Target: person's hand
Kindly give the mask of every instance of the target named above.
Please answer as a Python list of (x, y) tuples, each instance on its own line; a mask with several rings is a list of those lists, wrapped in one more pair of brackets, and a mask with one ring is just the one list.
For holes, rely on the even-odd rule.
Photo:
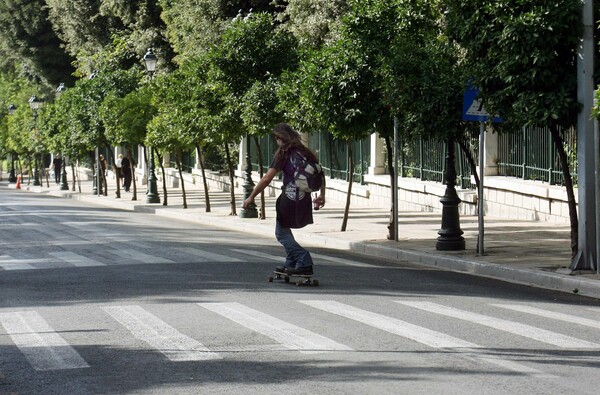
[(245, 200), (244, 201), (242, 205), (243, 209), (248, 209), (249, 206), (254, 203), (254, 198), (250, 198), (250, 197)]
[(313, 202), (314, 206), (320, 208), (322, 208), (325, 204), (325, 197), (324, 195), (320, 195), (314, 199)]

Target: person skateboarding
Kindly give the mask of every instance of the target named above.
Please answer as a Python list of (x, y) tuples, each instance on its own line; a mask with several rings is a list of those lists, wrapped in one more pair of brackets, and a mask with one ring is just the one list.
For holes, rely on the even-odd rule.
[(291, 229), (301, 228), (313, 223), (312, 209), (314, 204), (315, 209), (325, 206), (325, 185), (324, 178), (317, 198), (311, 202), (311, 193), (300, 190), (295, 184), (295, 168), (293, 162), (290, 158), (297, 152), (315, 163), (319, 162), (314, 153), (302, 144), (299, 133), (286, 123), (279, 123), (274, 128), (274, 134), (278, 147), (267, 173), (262, 177), (248, 197), (243, 203), (243, 208), (247, 209), (254, 201), (255, 197), (263, 191), (280, 171), (283, 173), (283, 181), (282, 192), (276, 202), (276, 218), (275, 235), (277, 240), (284, 248), (286, 252), (285, 265), (277, 267), (274, 271), (294, 275), (313, 275), (313, 261), (309, 251), (298, 244), (293, 235)]

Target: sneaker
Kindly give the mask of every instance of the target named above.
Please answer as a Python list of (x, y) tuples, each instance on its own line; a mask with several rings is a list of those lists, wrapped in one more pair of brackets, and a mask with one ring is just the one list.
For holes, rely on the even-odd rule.
[(295, 275), (311, 275), (313, 274), (313, 270), (312, 266), (304, 266), (306, 267), (292, 268), (286, 268), (285, 274)]
[(283, 266), (280, 266), (276, 267), (274, 271), (277, 272), (284, 273), (286, 270), (287, 269)]

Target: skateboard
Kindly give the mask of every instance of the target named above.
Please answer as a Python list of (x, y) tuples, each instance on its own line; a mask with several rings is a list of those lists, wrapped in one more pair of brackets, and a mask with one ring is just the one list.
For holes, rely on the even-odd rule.
[(295, 277), (299, 279), (294, 282), (299, 286), (306, 285), (318, 286), (320, 282), (316, 279), (312, 279), (312, 275), (289, 274), (282, 272), (274, 271), (274, 276), (268, 276), (268, 282), (272, 282), (275, 280), (279, 280), (283, 279), (284, 283), (290, 283), (290, 279)]

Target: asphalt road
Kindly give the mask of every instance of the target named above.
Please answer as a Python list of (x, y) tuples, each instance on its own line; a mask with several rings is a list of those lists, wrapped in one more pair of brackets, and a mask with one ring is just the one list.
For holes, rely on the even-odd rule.
[(445, 271), (427, 269), (410, 263), (400, 264), (334, 250), (314, 249), (316, 287), (266, 281), (272, 269), (282, 261), (283, 250), (273, 239), (161, 218), (148, 214), (112, 210), (77, 201), (24, 193), (0, 188), (0, 394), (225, 394), (229, 393), (292, 394), (484, 394), (595, 394), (600, 386), (600, 302), (583, 297), (541, 290)]

